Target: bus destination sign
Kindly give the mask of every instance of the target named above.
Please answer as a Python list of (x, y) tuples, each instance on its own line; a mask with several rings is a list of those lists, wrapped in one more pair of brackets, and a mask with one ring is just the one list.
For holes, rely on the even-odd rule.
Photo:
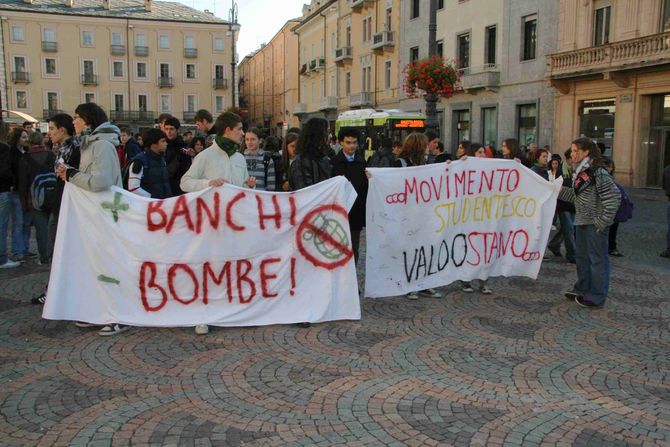
[(401, 119), (393, 122), (393, 129), (397, 129), (424, 128), (424, 120), (418, 119)]

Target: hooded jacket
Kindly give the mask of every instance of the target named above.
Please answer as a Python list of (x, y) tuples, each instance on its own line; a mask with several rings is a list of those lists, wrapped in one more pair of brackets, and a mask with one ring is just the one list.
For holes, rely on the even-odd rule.
[(122, 187), (122, 179), (118, 157), (116, 151), (116, 147), (119, 143), (120, 129), (108, 122), (104, 122), (89, 134), (85, 134), (81, 138), (80, 154), (81, 154), (79, 169), (71, 168), (67, 170), (68, 181), (83, 189), (94, 192), (105, 191), (113, 185)]

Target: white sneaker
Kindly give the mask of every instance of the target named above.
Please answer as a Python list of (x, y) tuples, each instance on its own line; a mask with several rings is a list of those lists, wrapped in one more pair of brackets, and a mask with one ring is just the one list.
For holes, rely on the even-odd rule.
[(417, 300), (418, 298), (418, 292), (411, 292), (406, 295), (407, 300), (408, 299), (413, 300)]
[(484, 285), (486, 286), (482, 286), (480, 290), (482, 294), (489, 295), (493, 293), (491, 289), (488, 286)]
[(198, 335), (204, 335), (208, 334), (209, 330), (209, 329), (208, 325), (204, 324), (200, 324), (202, 325), (196, 325), (195, 328), (195, 333)]
[(427, 288), (418, 292), (421, 296), (423, 296), (431, 298), (440, 298), (442, 297), (442, 293), (441, 293), (436, 290), (431, 288)]
[(115, 335), (124, 331), (130, 328), (130, 326), (116, 323), (114, 324), (110, 324), (105, 326), (98, 331), (98, 335), (103, 336), (110, 336)]
[(4, 264), (2, 264), (0, 265), (0, 269), (5, 269), (18, 267), (22, 264), (19, 262), (8, 259), (7, 260)]

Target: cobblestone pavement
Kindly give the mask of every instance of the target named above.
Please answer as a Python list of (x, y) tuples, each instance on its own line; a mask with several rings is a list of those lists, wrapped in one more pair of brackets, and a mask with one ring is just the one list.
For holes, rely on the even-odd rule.
[(539, 280), (497, 278), (490, 281), (494, 295), (465, 294), (453, 286), (444, 287), (445, 298), (409, 301), (401, 297), (362, 300), (362, 321), (317, 324), (309, 328), (286, 326), (215, 329), (207, 336), (195, 336), (191, 328), (157, 329), (134, 328), (120, 336), (104, 338), (66, 322), (40, 320), (40, 307), (29, 305), (29, 298), (38, 294), (47, 277), (47, 267), (30, 265), (0, 273), (0, 445), (242, 445), (249, 446), (350, 445), (548, 445), (607, 446), (670, 445), (670, 260), (657, 257), (664, 240), (666, 202), (659, 191), (635, 191), (636, 219), (621, 226), (619, 239), (624, 258), (613, 259), (612, 293), (605, 309), (589, 311), (563, 299), (559, 292), (574, 282), (575, 268), (561, 259), (545, 261)]

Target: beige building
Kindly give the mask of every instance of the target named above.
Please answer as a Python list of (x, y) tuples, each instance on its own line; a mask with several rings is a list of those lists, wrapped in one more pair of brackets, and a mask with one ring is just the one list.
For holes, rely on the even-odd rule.
[(563, 148), (578, 136), (588, 137), (604, 144), (608, 155), (612, 155), (616, 164), (616, 176), (623, 184), (644, 187), (661, 186), (663, 168), (670, 163), (670, 0), (561, 0), (557, 52), (548, 57), (548, 78), (556, 89), (554, 145)]
[(111, 119), (120, 125), (130, 125), (134, 130), (152, 125), (159, 113), (170, 113), (186, 123), (193, 122), (194, 112), (203, 107), (216, 115), (232, 105), (232, 82), (231, 78), (232, 44), (240, 25), (232, 25), (208, 12), (202, 12), (176, 2), (162, 2), (147, 0), (3, 0), (0, 4), (0, 23), (2, 35), (0, 86), (2, 107), (23, 112), (44, 120), (61, 110), (71, 114), (77, 105), (84, 102), (96, 102), (106, 110)]
[(298, 101), (298, 41), (297, 36), (290, 30), (298, 24), (298, 20), (289, 20), (275, 35), (270, 42), (252, 54), (245, 57), (238, 66), (239, 73), (240, 107), (248, 112), (248, 121), (250, 125), (267, 128), (281, 134), (284, 123), (289, 127), (298, 126), (298, 120), (291, 112)]
[(333, 122), (341, 111), (362, 108), (397, 108), (399, 96), (399, 67), (396, 44), (398, 29), (400, 0), (314, 0), (304, 6), (301, 21), (293, 30), (299, 37), (300, 101), (292, 112), (303, 120), (315, 116), (323, 117)]

